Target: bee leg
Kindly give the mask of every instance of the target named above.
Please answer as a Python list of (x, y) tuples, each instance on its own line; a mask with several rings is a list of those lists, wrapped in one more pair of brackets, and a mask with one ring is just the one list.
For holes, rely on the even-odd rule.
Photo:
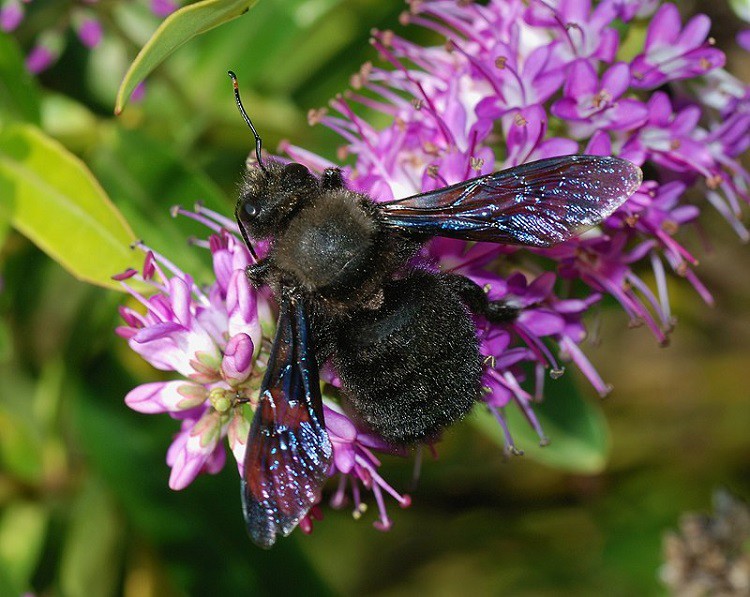
[(270, 263), (268, 258), (264, 258), (255, 263), (247, 266), (245, 272), (248, 279), (255, 288), (259, 288), (267, 283), (270, 270)]
[(322, 190), (336, 190), (345, 188), (344, 182), (340, 168), (331, 167), (333, 168), (326, 168), (322, 174), (321, 183)]
[(492, 323), (506, 323), (514, 321), (520, 313), (520, 309), (503, 300), (490, 301), (483, 289), (473, 281), (463, 276), (456, 274), (440, 274), (441, 280), (457, 293), (468, 308), (474, 313), (482, 316)]

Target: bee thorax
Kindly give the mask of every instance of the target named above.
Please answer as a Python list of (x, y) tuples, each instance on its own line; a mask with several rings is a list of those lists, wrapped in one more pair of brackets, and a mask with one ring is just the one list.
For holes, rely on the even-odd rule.
[(375, 219), (365, 211), (356, 194), (346, 191), (322, 194), (304, 208), (290, 223), (283, 235), (277, 237), (274, 249), (276, 265), (297, 280), (302, 288), (308, 291), (343, 298), (370, 277), (378, 228)]

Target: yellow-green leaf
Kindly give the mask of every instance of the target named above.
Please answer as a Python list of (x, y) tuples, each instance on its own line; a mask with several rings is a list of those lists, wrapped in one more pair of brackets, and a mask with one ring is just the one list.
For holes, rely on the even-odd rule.
[(8, 582), (16, 589), (14, 594), (20, 594), (30, 589), (32, 576), (38, 564), (44, 545), (49, 518), (49, 513), (44, 506), (38, 503), (16, 501), (5, 505), (4, 511), (0, 520), (0, 566), (6, 573)]
[(11, 224), (77, 278), (101, 286), (120, 289), (120, 285), (111, 280), (111, 275), (139, 265), (140, 256), (129, 248), (135, 237), (130, 227), (86, 166), (63, 146), (32, 125), (15, 124), (0, 132), (0, 201), (10, 202)]
[(162, 23), (140, 52), (129, 68), (119, 88), (116, 100), (115, 113), (119, 114), (136, 86), (146, 78), (159, 64), (178, 48), (194, 37), (244, 14), (255, 4), (258, 0), (204, 0), (186, 6), (169, 15)]

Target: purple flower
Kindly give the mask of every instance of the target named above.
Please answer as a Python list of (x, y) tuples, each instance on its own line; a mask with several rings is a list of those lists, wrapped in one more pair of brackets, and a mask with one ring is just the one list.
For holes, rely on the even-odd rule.
[(24, 16), (24, 10), (22, 4), (16, 0), (10, 0), (3, 5), (0, 9), (0, 29), (5, 32), (10, 32), (16, 29), (22, 21)]
[[(340, 474), (338, 487), (331, 499), (331, 505), (336, 508), (342, 508), (347, 502), (347, 489), (351, 492), (354, 518), (359, 518), (366, 509), (365, 504), (361, 501), (360, 484), (373, 493), (378, 510), (378, 518), (373, 525), (379, 530), (388, 530), (392, 525), (385, 506), (385, 494), (390, 495), (401, 507), (406, 508), (411, 504), (410, 496), (400, 494), (379, 475), (378, 470), (380, 462), (372, 450), (383, 452), (394, 452), (394, 448), (375, 435), (358, 430), (352, 421), (328, 402), (324, 407), (324, 414), (327, 430), (333, 446), (334, 454), (331, 475)], [(395, 451), (403, 455), (404, 451)]]
[[(269, 303), (249, 285), (245, 273), (251, 258), (233, 222), (201, 206), (193, 213), (177, 208), (173, 211), (204, 223), (213, 233), (208, 240), (195, 243), (211, 251), (215, 280), (209, 287), (198, 286), (189, 274), (180, 270), (165, 257), (141, 246), (146, 254), (141, 274), (131, 270), (116, 276), (141, 308), (124, 307), (119, 311), (125, 324), (116, 330), (132, 349), (157, 369), (174, 372), (180, 379), (142, 384), (128, 393), (124, 401), (132, 409), (145, 414), (165, 413), (182, 422), (167, 453), (167, 463), (171, 468), (169, 486), (176, 491), (185, 488), (201, 473), (215, 474), (224, 467), (226, 456), (224, 440), (229, 444), (241, 475), (250, 423), (242, 405), (256, 406), (272, 335), (265, 338), (261, 328), (272, 328)], [(380, 462), (373, 451), (404, 454), (376, 436), (361, 431), (330, 402), (326, 401), (324, 408), (326, 426), (334, 448), (333, 461), (329, 476), (340, 476), (340, 484), (331, 501), (335, 507), (343, 506), (347, 487), (351, 492), (357, 518), (366, 510), (361, 493), (363, 488), (372, 492), (379, 510), (375, 527), (386, 530), (391, 523), (386, 511), (385, 496), (390, 495), (403, 507), (409, 506), (410, 498), (397, 493), (378, 473)], [(154, 292), (147, 296), (135, 288), (131, 280), (150, 286)], [(301, 526), (309, 532), (318, 513), (317, 508)], [(261, 325), (261, 312), (268, 320)], [(336, 379), (328, 375), (329, 382), (338, 383)], [(255, 250), (265, 250), (260, 243)]]
[[(86, 49), (94, 49), (100, 45), (106, 33), (102, 23), (106, 23), (108, 17), (104, 13), (111, 9), (100, 5), (99, 0), (81, 0), (77, 2), (57, 2), (60, 6), (55, 23), (48, 28), (38, 31), (26, 59), (27, 70), (34, 74), (38, 74), (54, 65), (64, 51), (67, 40), (66, 29), (70, 26)], [(23, 4), (32, 2), (29, 0), (0, 0), (0, 31), (11, 32), (18, 27), (24, 16)], [(138, 0), (144, 4), (149, 3), (152, 12), (161, 19), (180, 7), (176, 0)]]
[(239, 386), (248, 378), (251, 372), (253, 361), (254, 344), (250, 336), (244, 333), (239, 333), (231, 338), (224, 348), (224, 354), (221, 367), (222, 376), (227, 383), (232, 387)]
[(572, 62), (577, 59), (598, 60), (612, 62), (615, 58), (619, 42), (619, 37), (616, 30), (610, 26), (617, 16), (618, 8), (613, 2), (601, 2), (592, 11), (591, 0), (536, 0), (531, 2), (526, 13), (526, 21), (531, 25), (544, 28), (556, 40), (551, 44), (566, 62)]
[(27, 70), (33, 74), (37, 74), (49, 68), (57, 60), (58, 54), (51, 48), (44, 45), (36, 45), (31, 51), (26, 58), (25, 63)]
[[(686, 247), (707, 205), (719, 211), (743, 239), (750, 236), (739, 219), (749, 198), (750, 176), (740, 159), (750, 145), (750, 88), (720, 68), (725, 58), (707, 39), (709, 22), (702, 14), (682, 26), (675, 7), (655, 0), (604, 0), (596, 5), (580, 0), (491, 0), (485, 3), (426, 0), (411, 3), (401, 22), (427, 28), (447, 38), (442, 45), (424, 48), (389, 31), (374, 32), (372, 41), (383, 65), (366, 64), (352, 79), (351, 91), (332, 100), (328, 109), (310, 111), (309, 122), (323, 124), (343, 137), (338, 159), (351, 158), (343, 170), (349, 187), (382, 201), (411, 195), (540, 158), (576, 153), (620, 156), (644, 167), (648, 177), (631, 199), (601, 225), (554, 248), (534, 249), (434, 238), (413, 259), (413, 266), (465, 275), (482, 286), (493, 301), (502, 299), (520, 311), (515, 321), (496, 324), (474, 318), (484, 362), (482, 406), (494, 414), (504, 434), (506, 453), (519, 453), (506, 417), (507, 408), (519, 408), (544, 445), (548, 440), (532, 408), (570, 363), (580, 370), (600, 396), (612, 390), (586, 357), (587, 318), (592, 307), (609, 294), (633, 326), (646, 326), (660, 344), (667, 344), (675, 322), (669, 300), (670, 277), (690, 286), (710, 305), (713, 297), (696, 275), (697, 259)], [(274, 306), (248, 286), (243, 271), (250, 259), (231, 222), (204, 209), (190, 215), (215, 231), (208, 242), (197, 243), (212, 252), (216, 282), (204, 291), (160, 255), (147, 257), (142, 278), (158, 290), (148, 298), (132, 291), (146, 311), (122, 310), (127, 325), (119, 330), (133, 348), (157, 368), (178, 372), (180, 379), (141, 385), (127, 396), (127, 404), (143, 413), (167, 412), (183, 425), (169, 453), (173, 487), (183, 487), (201, 472), (214, 472), (223, 464), (225, 436), (238, 463), (243, 461), (249, 418), (242, 411), (254, 406), (270, 337), (258, 324), (258, 313), (268, 314)], [(404, 507), (411, 502), (380, 477), (377, 452), (395, 452), (382, 439), (357, 427), (328, 396), (324, 398), (325, 420), (334, 451), (330, 475), (340, 479), (331, 503), (340, 507), (351, 495), (355, 517), (362, 513), (361, 488), (370, 489), (378, 506), (377, 526), (385, 530), (392, 525), (384, 507), (387, 495)], [(622, 61), (616, 26), (654, 13), (642, 51), (630, 65)], [(318, 172), (336, 163), (285, 141), (280, 148), (288, 156)], [(316, 506), (299, 525), (308, 532), (323, 514)], [(385, 126), (377, 127), (361, 115), (361, 107), (380, 113)], [(327, 384), (339, 385), (336, 373), (324, 367), (321, 377)], [(263, 329), (273, 328), (270, 315), (264, 315)]]
[(77, 30), (78, 35), (82, 43), (89, 48), (94, 48), (101, 42), (103, 35), (103, 30), (100, 22), (95, 18), (87, 18), (82, 21)]
[(666, 92), (655, 92), (647, 103), (648, 111), (648, 119), (635, 135), (630, 137), (623, 148), (643, 161), (650, 159), (662, 166), (676, 172), (695, 171), (710, 177), (711, 160), (707, 147), (693, 136), (701, 116), (701, 109), (695, 105), (688, 106), (676, 113)]
[(587, 138), (598, 130), (628, 130), (637, 128), (645, 123), (649, 116), (645, 105), (635, 99), (619, 99), (629, 89), (631, 80), (628, 66), (623, 62), (616, 63), (603, 73), (600, 81), (595, 70), (588, 61), (581, 60), (572, 64), (568, 72), (568, 77), (563, 88), (563, 97), (550, 107), (553, 115), (570, 123), (569, 129), (576, 138)]
[(712, 47), (713, 41), (707, 38), (711, 23), (706, 15), (696, 15), (682, 28), (679, 13), (675, 5), (668, 2), (662, 6), (653, 17), (648, 29), (644, 52), (635, 58), (631, 65), (634, 87), (655, 88), (669, 81), (699, 76), (724, 65), (725, 59), (723, 52)]
[[(682, 28), (673, 5), (664, 5), (653, 18), (644, 51), (631, 65), (616, 61), (619, 41), (612, 22), (649, 16), (660, 3), (652, 0), (606, 0), (595, 7), (577, 0), (491, 1), (485, 5), (436, 0), (412, 3), (401, 23), (426, 27), (446, 37), (444, 46), (422, 48), (387, 31), (373, 34), (373, 44), (388, 68), (367, 64), (352, 80), (354, 91), (331, 102), (332, 111), (312, 111), (310, 120), (336, 130), (346, 142), (339, 153), (354, 156), (355, 164), (345, 171), (351, 187), (381, 200), (404, 197), (534, 159), (580, 152), (620, 156), (650, 168), (657, 176), (597, 230), (561, 246), (532, 252), (551, 261), (535, 266), (535, 277), (517, 268), (528, 261), (515, 248), (478, 244), (467, 250), (462, 242), (435, 238), (421, 254), (430, 266), (467, 275), (486, 287), (490, 296), (516, 302), (523, 312), (515, 323), (501, 326), (477, 321), (483, 353), (488, 356), (485, 378), (487, 404), (503, 425), (509, 453), (516, 450), (500, 409), (514, 402), (537, 428), (531, 405), (542, 396), (545, 370), (558, 376), (564, 360), (575, 362), (602, 396), (610, 389), (593, 368), (580, 347), (586, 335), (583, 315), (605, 293), (616, 298), (633, 325), (645, 324), (663, 344), (674, 324), (666, 288), (669, 271), (687, 280), (709, 304), (712, 297), (691, 269), (698, 262), (676, 237), (695, 222), (703, 208), (685, 203), (685, 192), (708, 181), (703, 193), (708, 202), (726, 216), (744, 239), (745, 233), (736, 216), (740, 201), (748, 201), (746, 173), (735, 157), (748, 145), (747, 87), (719, 69), (724, 55), (706, 42), (708, 20), (699, 15)], [(721, 79), (720, 87), (710, 95), (678, 89), (679, 103), (662, 92), (650, 95), (642, 90), (653, 85), (694, 78), (698, 73)], [(332, 164), (326, 160), (287, 143), (282, 146), (286, 154), (318, 171)], [(385, 114), (392, 123), (378, 130), (358, 115), (357, 103)], [(576, 295), (559, 295), (565, 280), (578, 282)], [(653, 273), (656, 289), (652, 290), (636, 270), (644, 268)], [(717, 123), (706, 130), (701, 125), (713, 117)]]
[(617, 13), (617, 17), (624, 21), (630, 21), (635, 18), (644, 18), (652, 15), (660, 4), (661, 0), (603, 0), (615, 6)]
[(163, 18), (167, 16), (173, 12), (179, 7), (179, 3), (175, 0), (150, 0), (150, 7), (152, 12), (157, 16)]
[[(156, 368), (177, 373), (184, 379), (145, 384), (134, 389), (126, 396), (126, 404), (142, 413), (166, 413), (182, 421), (182, 428), (169, 452), (168, 462), (173, 468), (170, 486), (178, 490), (190, 483), (200, 471), (215, 472), (223, 465), (224, 453), (220, 440), (229, 434), (230, 427), (246, 427), (241, 411), (233, 406), (244, 396), (247, 401), (256, 399), (261, 374), (253, 368), (253, 348), (260, 345), (261, 332), (256, 295), (249, 290), (243, 271), (250, 261), (244, 244), (215, 225), (216, 233), (209, 244), (216, 268), (216, 281), (207, 289), (200, 289), (188, 274), (181, 271), (164, 257), (147, 250), (142, 275), (129, 271), (118, 278), (145, 311), (122, 307), (121, 314), (125, 324), (117, 329), (118, 334), (127, 339), (131, 348)], [(235, 454), (244, 455), (245, 436), (233, 435), (230, 446)], [(152, 287), (156, 292), (146, 297), (129, 284), (135, 278)], [(205, 219), (207, 213), (204, 209), (196, 218)]]
[(745, 50), (750, 51), (750, 29), (746, 29), (741, 31), (737, 34), (736, 40), (739, 45)]
[(181, 430), (175, 437), (167, 453), (167, 464), (172, 468), (169, 480), (169, 487), (174, 490), (180, 490), (186, 487), (201, 473), (216, 474), (223, 468), (226, 458), (226, 454), (221, 444), (221, 440), (226, 422), (219, 411), (212, 409), (207, 409), (200, 417), (183, 420)]

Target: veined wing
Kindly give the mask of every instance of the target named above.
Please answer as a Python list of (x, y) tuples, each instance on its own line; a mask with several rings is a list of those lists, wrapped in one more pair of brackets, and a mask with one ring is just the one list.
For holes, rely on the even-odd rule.
[(548, 247), (566, 240), (596, 225), (613, 213), (641, 185), (642, 173), (638, 167), (620, 158), (583, 155), (573, 155), (542, 160), (522, 165), (443, 188), (402, 199), (380, 204), (384, 224), (402, 231), (480, 241)]
[(263, 383), (259, 403), (248, 436), (242, 485), (243, 512), (249, 534), (255, 543), (262, 547), (271, 547), (279, 534), (287, 536), (318, 500), (331, 463), (332, 446), (324, 425), (317, 364), (310, 343), (307, 313), (301, 298), (282, 297), (276, 333)]

